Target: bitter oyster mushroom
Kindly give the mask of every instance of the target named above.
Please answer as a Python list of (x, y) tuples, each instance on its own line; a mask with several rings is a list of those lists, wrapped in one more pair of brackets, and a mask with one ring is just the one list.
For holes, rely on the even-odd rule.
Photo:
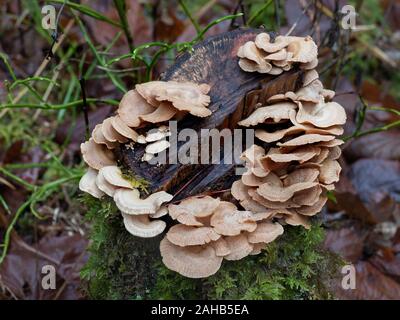
[(302, 88), (294, 92), (281, 93), (263, 100), (264, 104), (258, 104), (246, 118), (239, 121), (239, 125), (256, 129), (256, 139), (254, 146), (245, 151), (242, 156), (247, 170), (240, 180), (233, 183), (231, 193), (242, 208), (232, 203), (208, 196), (191, 197), (174, 204), (167, 204), (174, 197), (163, 190), (141, 198), (140, 192), (132, 186), (131, 182), (124, 179), (120, 170), (116, 165), (112, 151), (122, 143), (127, 147), (135, 148), (135, 143), (142, 144), (143, 160), (147, 161), (155, 155), (169, 147), (166, 131), (160, 129), (151, 135), (146, 129), (173, 119), (179, 119), (187, 113), (200, 117), (211, 116), (208, 84), (202, 84), (156, 81), (138, 85), (124, 96), (115, 115), (94, 128), (91, 140), (81, 146), (84, 158), (92, 169), (81, 180), (81, 188), (98, 197), (103, 196), (103, 192), (111, 196), (121, 211), (126, 229), (133, 235), (143, 237), (153, 237), (163, 232), (166, 227), (165, 221), (153, 219), (169, 214), (176, 224), (169, 229), (159, 246), (164, 265), (186, 277), (197, 278), (207, 277), (218, 272), (223, 260), (238, 260), (250, 255), (259, 254), (263, 248), (282, 234), (286, 224), (310, 228), (309, 217), (319, 212), (327, 201), (327, 190), (332, 190), (339, 177), (340, 140), (336, 137), (342, 134), (346, 116), (343, 108), (333, 100), (334, 92), (323, 88), (315, 69), (318, 63), (317, 47), (311, 37), (293, 37), (279, 36), (273, 39), (266, 33), (259, 33), (254, 40), (246, 43), (238, 49), (239, 65), (244, 71), (265, 73), (276, 76), (293, 68), (298, 72), (303, 72)]
[[(232, 203), (208, 196), (202, 197), (189, 197), (178, 204), (169, 204), (168, 209), (171, 217), (182, 222), (170, 228), (160, 246), (164, 264), (169, 268), (187, 277), (195, 278), (208, 276), (217, 272), (223, 259), (230, 260), (239, 260), (250, 254), (255, 254), (253, 243), (249, 242), (248, 237), (257, 231), (258, 222), (262, 223), (271, 220), (273, 216), (270, 212), (254, 213), (247, 211), (241, 211)], [(205, 271), (196, 270), (192, 264), (199, 265), (202, 254), (207, 254), (211, 259), (212, 266)], [(267, 230), (264, 226), (268, 239), (274, 239), (279, 236), (281, 232), (271, 228)], [(255, 236), (260, 237), (260, 229)], [(201, 255), (194, 260), (195, 254)], [(180, 261), (175, 260), (180, 256)]]

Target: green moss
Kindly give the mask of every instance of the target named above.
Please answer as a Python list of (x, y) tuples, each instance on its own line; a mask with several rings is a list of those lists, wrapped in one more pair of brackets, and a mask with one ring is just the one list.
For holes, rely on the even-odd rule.
[(331, 298), (326, 284), (335, 274), (340, 260), (321, 249), (320, 245), (324, 237), (324, 232), (318, 223), (314, 223), (311, 232), (299, 227), (286, 227), (284, 235), (266, 247), (261, 254), (248, 257), (239, 261), (225, 261), (217, 274), (206, 279), (189, 279), (169, 270), (162, 264), (158, 247), (161, 237), (156, 239), (142, 239), (133, 237), (125, 231), (118, 211), (112, 201), (99, 201), (85, 195), (83, 201), (88, 208), (87, 218), (93, 223), (91, 235), (90, 258), (80, 275), (88, 281), (87, 290), (91, 298), (102, 299), (324, 299)]
[(316, 222), (311, 231), (298, 227), (286, 227), (284, 235), (278, 240), (268, 245), (259, 255), (248, 257), (239, 261), (225, 261), (219, 271), (215, 275), (204, 280), (191, 280), (181, 276), (161, 266), (157, 282), (152, 292), (152, 298), (163, 299), (181, 299), (185, 298), (210, 299), (327, 299), (332, 297), (325, 285), (335, 274), (340, 260), (319, 248), (324, 236), (323, 230)]
[(84, 204), (88, 209), (86, 217), (92, 222), (92, 230), (90, 236), (91, 243), (89, 248), (90, 254), (89, 260), (81, 272), (81, 277), (88, 282), (86, 288), (90, 297), (97, 299), (137, 299), (146, 298), (151, 287), (154, 285), (156, 277), (156, 271), (148, 268), (156, 263), (160, 259), (158, 246), (154, 241), (132, 237), (124, 228), (122, 219), (115, 205), (112, 201), (103, 200), (101, 201), (85, 195), (82, 200)]
[(124, 179), (129, 181), (133, 188), (137, 189), (144, 193), (148, 194), (148, 188), (150, 184), (148, 181), (143, 178), (137, 177), (130, 171), (127, 170), (123, 168), (123, 170), (122, 168), (123, 173), (122, 175)]

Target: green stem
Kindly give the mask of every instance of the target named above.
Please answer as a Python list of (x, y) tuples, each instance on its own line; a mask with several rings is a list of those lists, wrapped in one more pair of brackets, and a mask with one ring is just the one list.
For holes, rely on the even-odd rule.
[(270, 0), (263, 5), (253, 16), (251, 16), (247, 22), (247, 25), (250, 26), (252, 22), (253, 22), (267, 9), (272, 2), (272, 0)]
[(95, 19), (106, 22), (112, 25), (117, 27), (122, 28), (121, 24), (109, 18), (94, 10), (87, 6), (73, 2), (69, 1), (61, 0), (46, 0), (46, 2), (64, 4), (71, 8), (76, 10)]
[(14, 86), (20, 85), (24, 85), (32, 81), (44, 81), (52, 84), (56, 86), (59, 86), (59, 84), (51, 79), (45, 77), (41, 77), (39, 76), (37, 77), (28, 77), (24, 79), (20, 80), (16, 80), (11, 84), (10, 89), (12, 89), (16, 87)]
[(133, 46), (133, 38), (128, 25), (126, 13), (126, 5), (125, 0), (114, 0), (114, 4), (117, 9), (119, 17), (120, 17), (122, 28), (125, 34), (128, 44), (130, 51), (133, 51), (134, 47)]
[(59, 179), (49, 183), (41, 187), (30, 196), (30, 198), (19, 207), (12, 220), (8, 226), (4, 236), (4, 241), (3, 245), (0, 245), (4, 248), (0, 257), (0, 265), (2, 264), (7, 254), (10, 245), (11, 233), (14, 227), (22, 213), (30, 206), (32, 202), (38, 202), (38, 195), (43, 195), (46, 191), (59, 186), (63, 184), (72, 180), (80, 179), (81, 174), (77, 174), (72, 176), (64, 178)]
[(14, 180), (16, 182), (24, 187), (28, 190), (30, 191), (34, 191), (36, 187), (36, 186), (29, 183), (17, 176), (7, 170), (3, 167), (0, 167), (0, 173), (9, 178)]
[[(79, 106), (83, 104), (83, 100), (82, 99), (71, 102), (57, 105), (53, 105), (31, 104), (26, 103), (16, 104), (0, 104), (0, 110), (9, 108), (12, 109), (26, 108), (31, 109), (36, 109), (55, 110), (66, 109)], [(86, 101), (93, 104), (96, 103), (101, 103), (113, 105), (118, 105), (119, 103), (120, 102), (112, 99), (105, 99), (87, 98)]]
[(186, 15), (189, 19), (193, 25), (198, 35), (201, 31), (201, 30), (200, 26), (197, 21), (193, 18), (191, 14), (183, 0), (179, 0), (179, 3)]
[(7, 213), (7, 214), (11, 215), (11, 212), (9, 207), (3, 196), (0, 193), (0, 203), (3, 207)]
[(365, 131), (357, 132), (351, 136), (345, 137), (342, 139), (346, 142), (353, 138), (358, 138), (369, 134), (386, 131), (392, 128), (396, 127), (400, 127), (400, 120), (393, 122), (386, 125), (373, 128)]
[(17, 81), (17, 78), (8, 60), (8, 58), (5, 53), (0, 52), (0, 59), (3, 60), (4, 63), (7, 69), (10, 74), (10, 75), (13, 80), (13, 81)]
[[(107, 66), (102, 56), (99, 54), (91, 40), (80, 18), (74, 13), (73, 13), (76, 20), (77, 21), (80, 28), (87, 43), (96, 59), (101, 66), (105, 67)], [(128, 91), (127, 90), (122, 82), (117, 78), (116, 78), (114, 74), (106, 70), (105, 72), (113, 83), (121, 92), (125, 93)]]

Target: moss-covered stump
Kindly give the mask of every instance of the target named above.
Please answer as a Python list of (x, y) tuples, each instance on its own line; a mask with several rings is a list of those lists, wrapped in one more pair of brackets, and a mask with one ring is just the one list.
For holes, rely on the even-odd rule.
[(326, 284), (335, 276), (341, 261), (335, 256), (320, 247), (325, 233), (317, 221), (313, 223), (312, 229), (308, 231), (301, 227), (286, 227), (285, 232), (280, 238), (266, 247), (261, 254), (248, 257), (239, 261), (224, 261), (220, 270), (214, 275), (205, 279), (189, 279), (165, 268), (162, 263), (158, 247), (159, 239), (148, 240), (132, 236), (124, 228), (120, 214), (112, 201), (100, 201), (85, 195), (83, 201), (88, 210), (87, 217), (93, 224), (91, 233), (90, 258), (82, 273), (82, 278), (87, 280), (87, 290), (89, 297), (96, 299), (324, 299), (333, 298)]
[[(321, 248), (323, 231), (316, 220), (309, 232), (300, 227), (285, 227), (285, 233), (276, 241), (268, 245), (261, 254), (236, 261), (224, 261), (220, 270), (214, 275), (205, 279), (189, 279), (167, 269), (162, 264), (159, 249), (160, 238), (143, 239), (132, 236), (124, 228), (122, 218), (112, 201), (103, 200), (99, 202), (89, 198), (84, 201), (89, 209), (88, 218), (93, 222), (91, 253), (90, 259), (82, 274), (88, 281), (88, 293), (92, 298), (153, 299), (214, 299), (306, 299), (330, 297), (325, 284), (337, 268), (337, 261)], [(161, 75), (161, 80), (168, 81), (190, 82), (210, 85), (208, 110), (212, 112), (210, 116), (202, 118), (187, 115), (177, 123), (177, 131), (190, 128), (199, 132), (203, 129), (236, 129), (238, 121), (248, 116), (258, 103), (265, 105), (270, 96), (296, 91), (303, 86), (305, 73), (298, 64), (290, 70), (275, 76), (262, 73), (243, 72), (238, 65), (237, 50), (245, 43), (264, 30), (256, 29), (239, 29), (212, 37), (195, 45), (193, 49), (177, 57), (176, 62)], [(120, 166), (136, 179), (145, 180), (150, 193), (162, 190), (173, 195), (175, 201), (206, 192), (227, 190), (237, 178), (234, 172), (234, 164), (209, 164), (191, 165), (179, 163), (168, 163), (155, 166), (141, 160), (145, 150), (145, 145), (137, 145), (133, 149), (122, 146), (115, 152)], [(165, 216), (167, 226), (174, 222)], [(177, 151), (185, 144), (181, 141)]]

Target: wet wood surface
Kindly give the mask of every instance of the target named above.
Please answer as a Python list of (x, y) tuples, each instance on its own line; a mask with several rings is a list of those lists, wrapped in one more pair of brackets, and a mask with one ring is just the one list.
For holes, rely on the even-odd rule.
[[(246, 42), (254, 39), (257, 34), (265, 31), (257, 29), (238, 29), (212, 37), (194, 46), (192, 52), (186, 52), (177, 58), (175, 64), (162, 74), (160, 79), (166, 81), (172, 80), (181, 82), (208, 83), (211, 88), (209, 93), (211, 100), (209, 108), (212, 112), (211, 116), (204, 118), (200, 118), (189, 115), (178, 122), (178, 132), (186, 128), (192, 128), (198, 132), (202, 129), (238, 128), (237, 122), (248, 115), (257, 103), (265, 104), (266, 100), (273, 95), (297, 90), (302, 85), (303, 72), (295, 68), (278, 76), (244, 72), (238, 67), (237, 49)], [(229, 189), (231, 185), (237, 178), (234, 173), (234, 164), (208, 164), (200, 165), (167, 164), (155, 166), (141, 161), (144, 151), (144, 146), (137, 144), (133, 150), (122, 147), (118, 150), (118, 157), (122, 165), (138, 177), (146, 179), (150, 184), (149, 191), (154, 192), (160, 190), (165, 190), (175, 195), (175, 200), (181, 199), (191, 195), (218, 190)], [(178, 142), (177, 147), (178, 151), (186, 142)]]

